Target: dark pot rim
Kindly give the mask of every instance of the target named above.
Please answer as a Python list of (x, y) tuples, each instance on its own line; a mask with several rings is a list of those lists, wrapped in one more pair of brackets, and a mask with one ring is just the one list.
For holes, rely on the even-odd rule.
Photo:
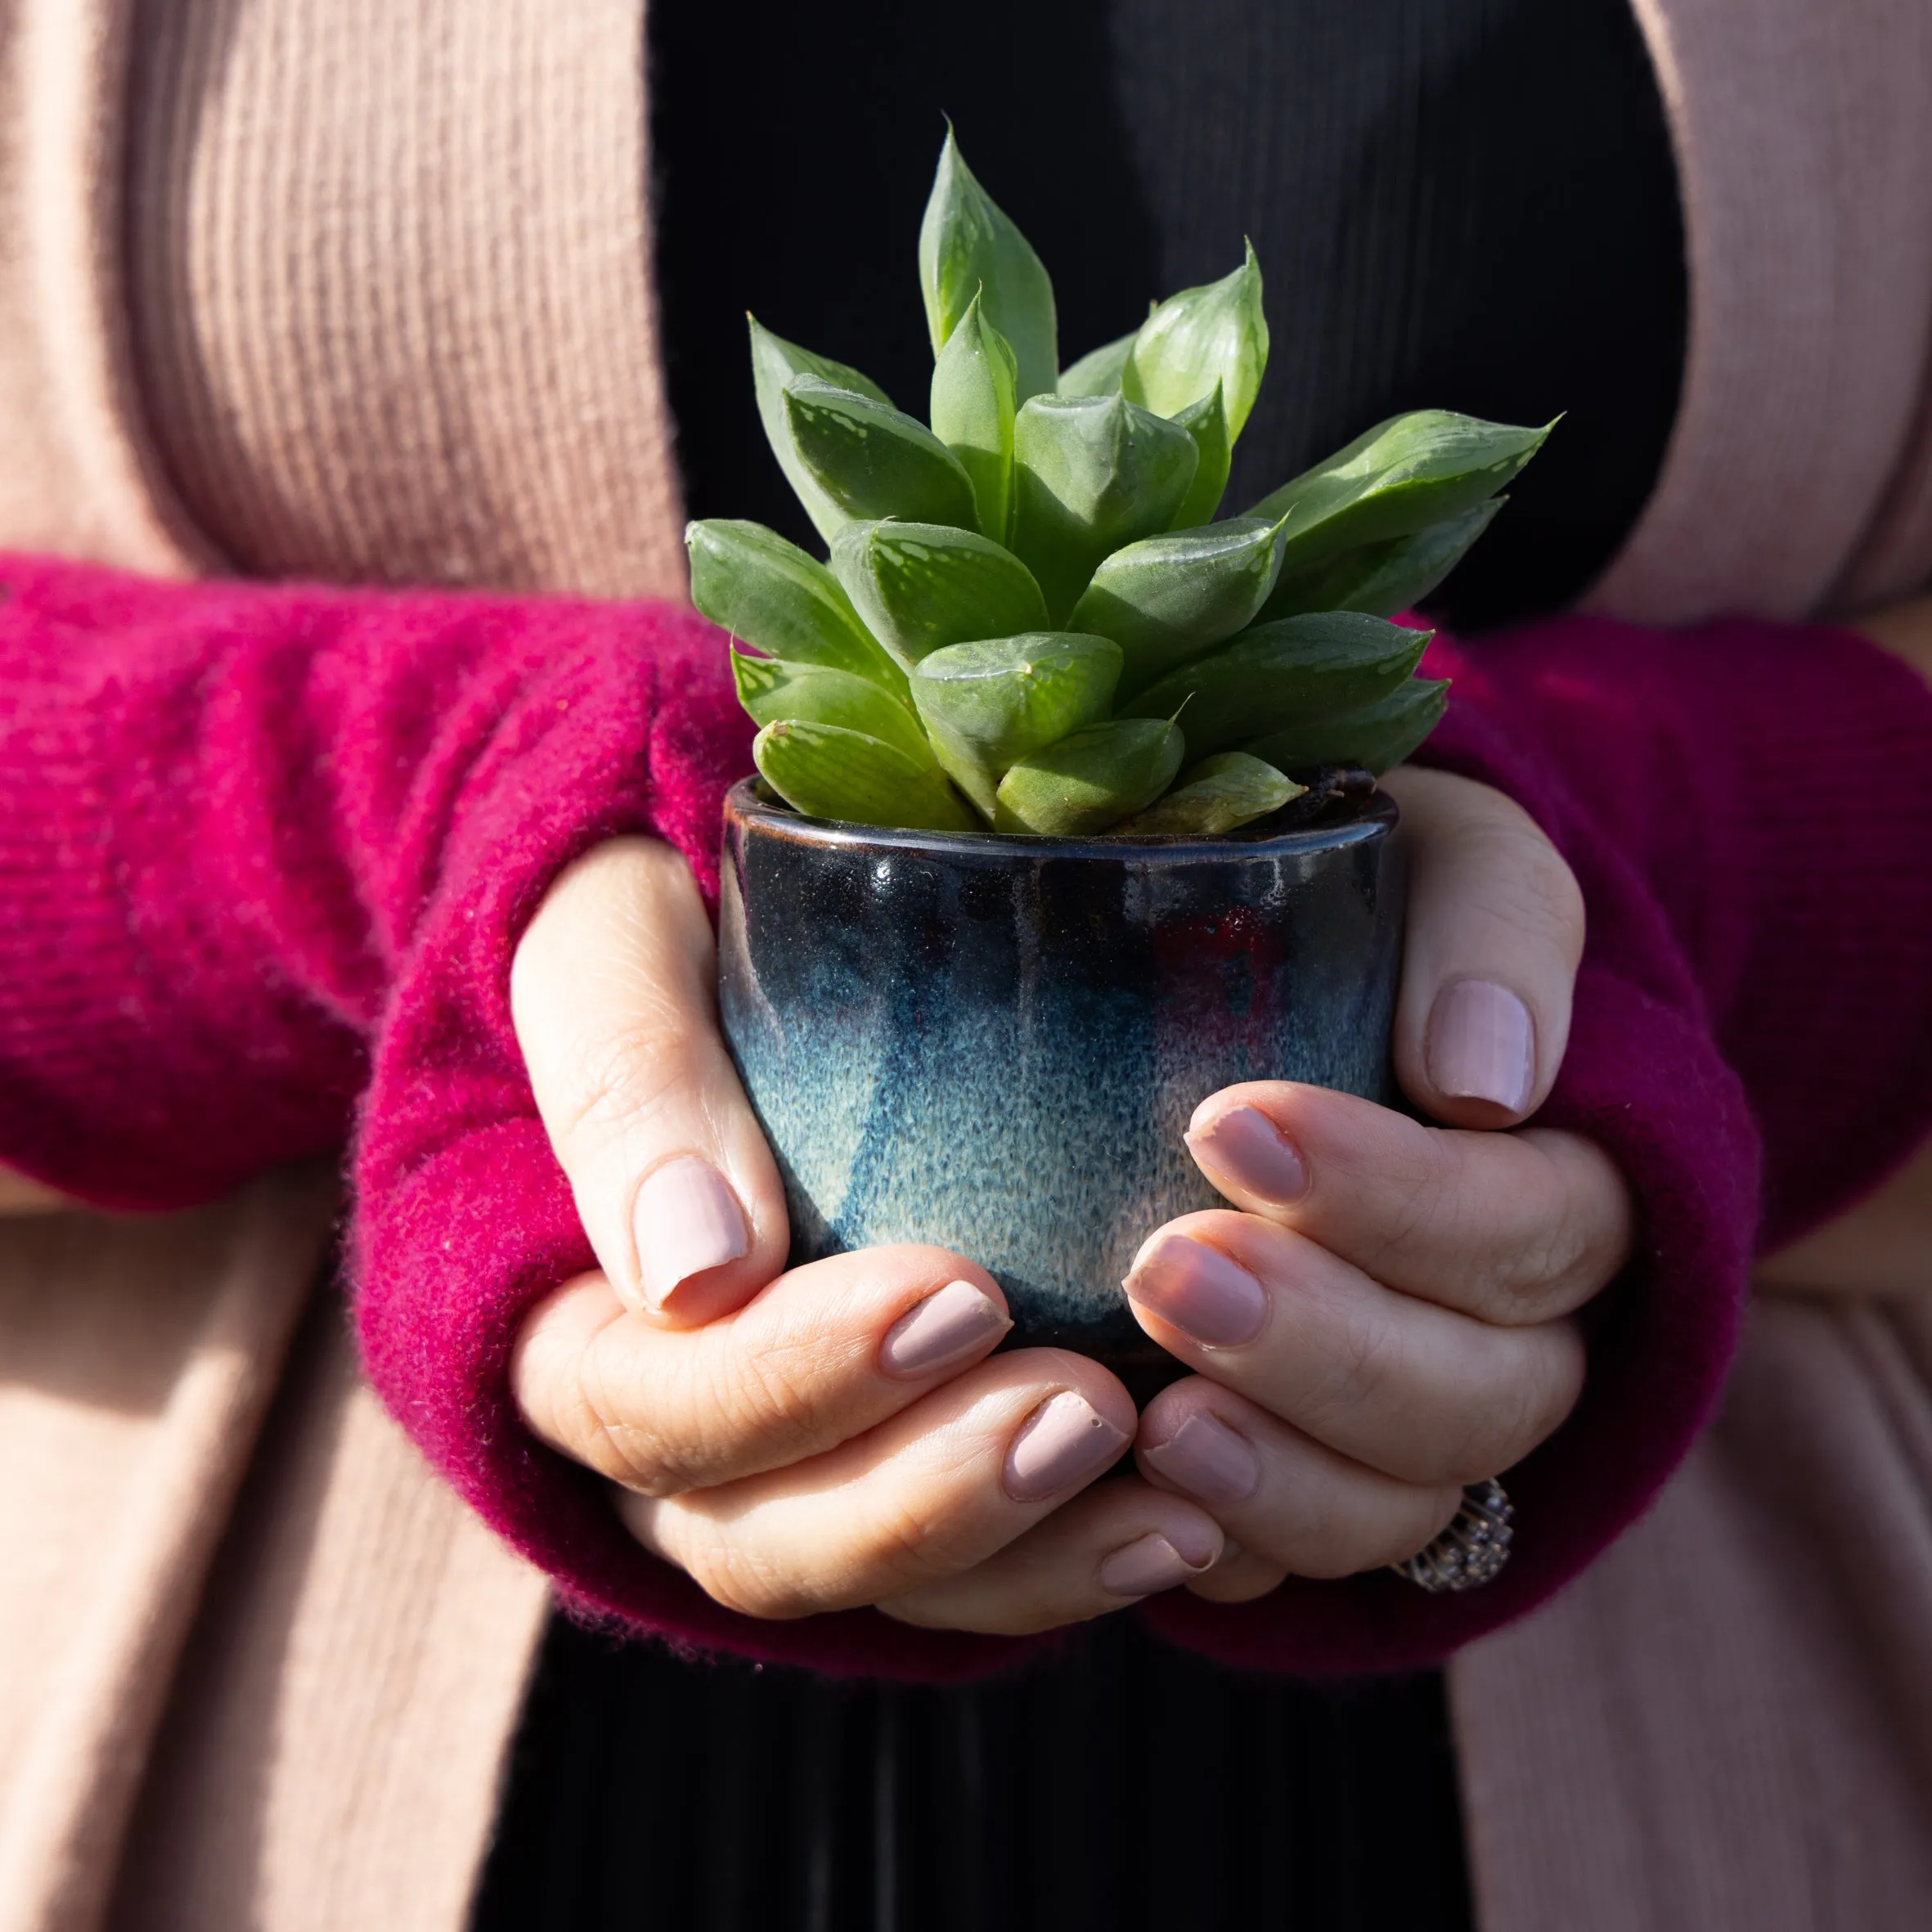
[(806, 816), (785, 802), (755, 774), (735, 783), (726, 798), (726, 817), (782, 838), (824, 847), (920, 852), (955, 857), (1004, 856), (1031, 862), (1042, 860), (1120, 860), (1162, 856), (1201, 860), (1253, 860), (1331, 847), (1392, 832), (1400, 816), (1395, 799), (1379, 789), (1364, 800), (1338, 802), (1315, 820), (1270, 832), (1265, 825), (1213, 837), (1191, 834), (1075, 838), (887, 828)]

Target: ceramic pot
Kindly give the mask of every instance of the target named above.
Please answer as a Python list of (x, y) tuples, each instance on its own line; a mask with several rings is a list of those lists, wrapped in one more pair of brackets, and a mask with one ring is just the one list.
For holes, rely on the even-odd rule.
[(1251, 1078), (1293, 1078), (1384, 1100), (1391, 1096), (1389, 1042), (1399, 968), (1401, 896), (1394, 802), (1381, 793), (1329, 807), (1315, 822), (1216, 838), (1058, 839), (886, 830), (802, 818), (754, 779), (728, 798), (721, 892), (720, 982), (723, 1031), (784, 1174), (796, 1263), (860, 1246), (911, 1239), (949, 1246), (991, 1269), (1008, 1295), (1019, 1342), (1063, 1345), (1099, 1358), (1143, 1389), (1173, 1365), (1134, 1323), (1119, 1285), (1139, 1243), (1166, 1219), (1222, 1202), (1201, 1177), (1181, 1139), (1195, 1105), (1215, 1089)]

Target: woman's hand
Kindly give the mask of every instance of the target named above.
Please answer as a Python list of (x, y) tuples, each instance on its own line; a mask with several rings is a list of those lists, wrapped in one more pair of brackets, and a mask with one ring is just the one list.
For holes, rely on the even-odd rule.
[(1286, 1575), (1335, 1577), (1408, 1557), (1453, 1516), (1463, 1485), (1506, 1471), (1563, 1421), (1582, 1386), (1583, 1349), (1570, 1317), (1622, 1266), (1631, 1242), (1630, 1202), (1615, 1166), (1589, 1142), (1547, 1130), (1503, 1133), (1541, 1104), (1561, 1063), (1583, 930), (1581, 901), (1565, 864), (1526, 816), (1498, 794), (1468, 781), (1418, 770), (1391, 775), (1414, 858), (1409, 939), (1397, 1020), (1395, 1064), (1404, 1090), (1442, 1129), (1346, 1095), (1287, 1083), (1254, 1083), (1215, 1094), (1197, 1110), (1188, 1141), (1204, 1174), (1237, 1208), (1184, 1216), (1152, 1235), (1126, 1283), (1140, 1325), (1197, 1373), (1162, 1391), (1141, 1418), (1136, 1457), (1152, 1483), (1212, 1508), (1230, 1540), (1220, 1563), (1189, 1587), (1215, 1600), (1242, 1600), (1272, 1590)]
[[(1561, 1062), (1582, 919), (1568, 871), (1524, 815), (1485, 789), (1434, 774), (1397, 775), (1416, 864), (1396, 1058), (1409, 1092), (1461, 1131), (1439, 1132), (1347, 1096), (1274, 1084), (1229, 1090), (1203, 1104), (1191, 1139), (1204, 1169), (1245, 1212), (1188, 1216), (1150, 1240), (1130, 1287), (1144, 1326), (1198, 1373), (1162, 1394), (1139, 1421), (1139, 1472), (1091, 1487), (1128, 1449), (1137, 1422), (1125, 1390), (1098, 1364), (1058, 1350), (992, 1351), (1009, 1326), (995, 1284), (967, 1259), (923, 1247), (869, 1251), (782, 1273), (789, 1235), (777, 1173), (716, 1029), (712, 934), (682, 861), (652, 841), (619, 840), (586, 857), (554, 887), (518, 951), (512, 1004), (539, 1104), (603, 1269), (558, 1291), (531, 1315), (513, 1364), (517, 1400), (539, 1436), (613, 1480), (632, 1533), (730, 1606), (769, 1617), (871, 1602), (906, 1621), (1012, 1633), (1074, 1621), (1183, 1583), (1217, 1597), (1260, 1594), (1288, 1571), (1334, 1575), (1413, 1553), (1449, 1519), (1462, 1481), (1496, 1472), (1552, 1428), (1575, 1398), (1581, 1350), (1564, 1318), (1616, 1269), (1629, 1241), (1626, 1198), (1606, 1159), (1567, 1135), (1482, 1134), (1534, 1110)], [(1229, 1296), (1248, 1310), (1252, 1333), (1228, 1329)]]
[(789, 1233), (778, 1174), (717, 1030), (712, 933), (688, 870), (668, 847), (627, 838), (599, 848), (559, 879), (527, 931), (512, 970), (512, 1007), (539, 1106), (602, 1269), (562, 1287), (534, 1311), (522, 1332), (511, 1371), (519, 1405), (539, 1437), (613, 1480), (622, 1517), (639, 1539), (728, 1606), (767, 1618), (873, 1603), (909, 1622), (1015, 1633), (1085, 1619), (1206, 1573), (1220, 1554), (1222, 1534), (1206, 1509), (1134, 1475), (1089, 1487), (1129, 1450), (1137, 1418), (1126, 1390), (1098, 1364), (1060, 1350), (1022, 1350), (987, 1359), (1009, 1326), (1000, 1292), (983, 1269), (945, 1250), (910, 1246), (858, 1251), (784, 1273)]

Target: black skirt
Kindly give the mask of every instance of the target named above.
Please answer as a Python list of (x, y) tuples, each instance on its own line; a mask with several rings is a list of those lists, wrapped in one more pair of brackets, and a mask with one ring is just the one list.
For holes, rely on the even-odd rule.
[(1225, 1672), (1164, 1644), (1124, 1615), (1076, 1632), (1061, 1660), (1004, 1680), (958, 1688), (849, 1685), (785, 1669), (682, 1661), (656, 1644), (624, 1644), (553, 1621), (513, 1758), (510, 1789), (473, 1920), (473, 1932), (1463, 1932), (1471, 1925), (1453, 1763), (1440, 1674), (1321, 1683)]

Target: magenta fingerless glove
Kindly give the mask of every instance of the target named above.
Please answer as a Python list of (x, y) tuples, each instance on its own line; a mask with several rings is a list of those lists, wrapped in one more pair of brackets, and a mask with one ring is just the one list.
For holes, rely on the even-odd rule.
[[(121, 1208), (182, 1206), (355, 1134), (353, 1262), (357, 1319), (375, 1386), (429, 1455), (496, 1530), (553, 1574), (567, 1602), (684, 1644), (869, 1674), (940, 1678), (985, 1671), (1040, 1647), (910, 1629), (866, 1611), (764, 1624), (726, 1612), (623, 1534), (596, 1480), (531, 1439), (508, 1397), (508, 1350), (527, 1309), (591, 1258), (533, 1106), (508, 1018), (508, 963), (521, 926), (561, 865), (613, 833), (649, 831), (675, 843), (712, 892), (721, 792), (749, 761), (717, 634), (664, 607), (242, 585), (162, 586), (64, 562), (0, 559), (0, 1158), (66, 1191)], [(1510, 1479), (1521, 1513), (1517, 1557), (1498, 1582), (1463, 1598), (1430, 1598), (1388, 1575), (1287, 1588), (1243, 1607), (1166, 1597), (1143, 1611), (1179, 1639), (1230, 1660), (1297, 1670), (1386, 1669), (1436, 1658), (1560, 1586), (1640, 1510), (1680, 1457), (1716, 1397), (1759, 1223), (1786, 1234), (1831, 1212), (1906, 1152), (1921, 1130), (1932, 1041), (1919, 994), (1932, 963), (1932, 887), (1916, 859), (1932, 820), (1932, 699), (1876, 651), (1829, 632), (1723, 625), (1683, 639), (1572, 622), (1442, 657), (1458, 685), (1431, 759), (1507, 789), (1539, 818), (1584, 881), (1592, 929), (1567, 1063), (1543, 1120), (1592, 1134), (1623, 1164), (1645, 1218), (1642, 1256), (1592, 1313), (1589, 1385), (1575, 1416)], [(1759, 1130), (1770, 1189), (1759, 1215)]]

